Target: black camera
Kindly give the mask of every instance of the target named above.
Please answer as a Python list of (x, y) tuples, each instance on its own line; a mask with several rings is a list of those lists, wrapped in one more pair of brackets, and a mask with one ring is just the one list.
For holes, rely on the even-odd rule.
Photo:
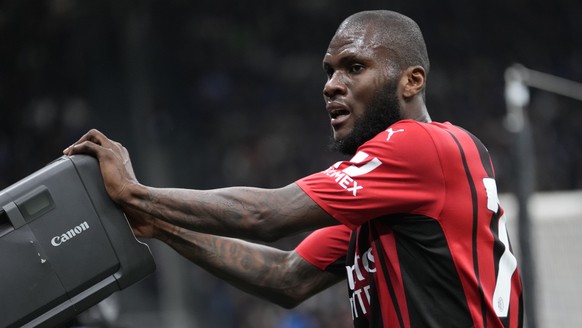
[(97, 159), (86, 155), (62, 156), (41, 169), (0, 192), (0, 312), (0, 327), (52, 327), (66, 322), (110, 295), (139, 281), (155, 270), (155, 264), (148, 246), (135, 238), (123, 212), (106, 194)]

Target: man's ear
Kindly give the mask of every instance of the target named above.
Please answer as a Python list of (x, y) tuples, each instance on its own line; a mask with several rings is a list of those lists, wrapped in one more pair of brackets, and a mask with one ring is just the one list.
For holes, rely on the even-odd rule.
[(411, 66), (406, 69), (403, 75), (403, 84), (402, 94), (405, 100), (409, 99), (413, 97), (422, 92), (425, 86), (426, 78), (426, 73), (423, 67), (419, 66)]

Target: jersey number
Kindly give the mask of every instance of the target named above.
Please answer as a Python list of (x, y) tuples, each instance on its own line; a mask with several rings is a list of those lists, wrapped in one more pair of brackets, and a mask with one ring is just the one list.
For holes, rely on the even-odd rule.
[[(511, 290), (511, 279), (517, 267), (517, 261), (513, 254), (511, 253), (510, 248), (508, 235), (506, 227), (506, 219), (505, 214), (500, 217), (498, 225), (498, 236), (505, 248), (503, 253), (499, 260), (498, 273), (495, 287), (492, 299), (493, 306), (498, 317), (506, 317), (508, 313)], [(495, 180), (490, 178), (485, 178), (483, 181), (487, 195), (487, 205), (488, 209), (494, 212), (498, 212), (499, 205)]]

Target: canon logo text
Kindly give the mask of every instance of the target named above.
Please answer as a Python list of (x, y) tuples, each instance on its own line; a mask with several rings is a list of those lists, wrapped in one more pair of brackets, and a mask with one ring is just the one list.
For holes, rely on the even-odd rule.
[(69, 230), (62, 234), (56, 236), (51, 239), (51, 244), (56, 247), (61, 245), (61, 244), (66, 242), (71, 239), (85, 231), (89, 229), (89, 225), (86, 221), (82, 223)]

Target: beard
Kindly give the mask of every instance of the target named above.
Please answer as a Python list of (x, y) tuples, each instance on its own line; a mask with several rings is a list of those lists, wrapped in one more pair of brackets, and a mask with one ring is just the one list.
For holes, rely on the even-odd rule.
[(356, 119), (352, 131), (348, 135), (341, 139), (335, 140), (331, 139), (330, 149), (334, 151), (338, 151), (343, 154), (353, 156), (361, 145), (389, 127), (391, 125), (402, 119), (400, 113), (401, 108), (397, 94), (397, 85), (395, 80), (386, 82), (385, 87), (380, 89), (373, 98), (364, 115)]

